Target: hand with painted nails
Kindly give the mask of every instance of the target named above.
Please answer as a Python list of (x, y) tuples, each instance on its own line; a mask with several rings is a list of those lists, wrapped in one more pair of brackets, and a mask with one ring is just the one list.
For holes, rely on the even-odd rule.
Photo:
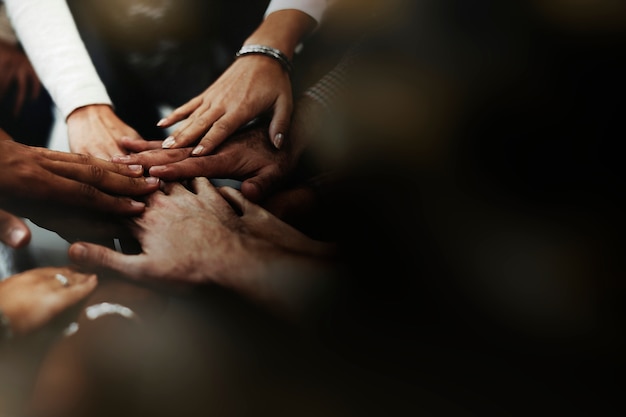
[[(269, 138), (275, 148), (280, 149), (288, 134), (293, 104), (292, 89), (290, 76), (284, 62), (264, 54), (246, 54), (241, 56), (205, 91), (177, 109), (167, 117), (158, 122), (159, 127), (168, 127), (178, 122), (182, 122), (163, 143), (163, 148), (177, 148), (195, 146), (192, 152), (193, 157), (207, 155), (238, 129), (259, 116), (264, 115), (271, 115), (271, 122), (269, 126)], [(286, 9), (270, 13), (246, 41), (243, 45), (259, 45), (280, 51), (286, 60), (291, 60), (297, 45), (314, 29), (317, 23), (312, 17), (305, 13), (294, 9)]]
[(212, 155), (191, 158), (191, 148), (171, 149), (153, 149), (156, 145), (148, 141), (128, 141), (124, 144), (136, 154), (114, 157), (112, 161), (121, 163), (142, 165), (149, 170), (150, 175), (168, 181), (187, 179), (196, 177), (225, 178), (243, 181), (241, 189), (245, 197), (253, 201), (260, 201), (266, 197), (281, 184), (293, 169), (301, 153), (301, 149), (291, 140), (282, 150), (278, 151), (269, 144), (266, 125), (246, 129), (231, 137), (217, 148)]
[(273, 144), (277, 149), (281, 147), (289, 128), (291, 114), (293, 105), (291, 83), (289, 75), (278, 62), (264, 56), (252, 56), (236, 60), (221, 77), (205, 91), (177, 109), (167, 117), (158, 122), (159, 127), (168, 127), (177, 122), (183, 121), (163, 143), (163, 148), (177, 148), (195, 146), (192, 152), (192, 156), (204, 156), (212, 151), (239, 128), (262, 114), (272, 114), (272, 121), (269, 127), (269, 136)]
[(8, 321), (7, 325), (12, 333), (17, 336), (26, 334), (50, 322), (53, 318), (89, 295), (95, 288), (97, 284), (97, 275), (82, 273), (67, 267), (47, 267), (30, 270), (10, 277), (0, 282), (0, 309), (3, 315)]
[(73, 152), (93, 156), (101, 159), (108, 160), (114, 155), (129, 153), (121, 144), (122, 138), (141, 139), (140, 135), (133, 129), (120, 120), (109, 105), (95, 104), (78, 108), (71, 113), (67, 119), (68, 133), (70, 149)]
[(143, 167), (116, 164), (85, 155), (52, 151), (44, 148), (26, 146), (7, 139), (5, 134), (0, 131), (0, 136), (6, 140), (0, 140), (0, 166), (7, 175), (0, 176), (0, 206), (5, 207), (40, 201), (90, 209), (100, 212), (122, 215), (138, 215), (144, 210), (145, 204), (130, 198), (146, 195), (158, 189), (160, 181), (156, 178), (143, 178)]

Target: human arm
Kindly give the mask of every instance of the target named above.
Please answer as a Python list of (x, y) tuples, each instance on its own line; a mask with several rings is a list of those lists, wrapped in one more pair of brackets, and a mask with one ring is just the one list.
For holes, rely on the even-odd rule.
[[(240, 217), (224, 198), (224, 194), (235, 200), (236, 192), (225, 190), (222, 195), (203, 177), (192, 181), (193, 192), (178, 184), (167, 184), (164, 192), (157, 192), (148, 198), (148, 208), (142, 217), (135, 220), (133, 230), (142, 247), (142, 254), (126, 255), (93, 244), (77, 243), (70, 247), (69, 254), (73, 261), (83, 266), (108, 268), (134, 279), (194, 283), (215, 283), (236, 290), (253, 299), (272, 307), (296, 308), (300, 302), (304, 302), (331, 271), (324, 257), (332, 253), (332, 248), (309, 239), (287, 226), (277, 235), (267, 233), (273, 229), (272, 224), (280, 221), (250, 202), (236, 206), (245, 212)], [(267, 229), (249, 222), (250, 216), (255, 217), (260, 225), (267, 221)]]
[[(272, 120), (269, 126), (269, 137), (275, 147), (280, 148), (288, 132), (293, 104), (290, 76), (280, 62), (268, 56), (251, 54), (240, 57), (226, 70), (222, 76), (205, 91), (177, 109), (170, 115), (159, 122), (160, 127), (170, 126), (177, 122), (182, 121), (180, 125), (162, 145), (167, 148), (176, 148), (197, 144), (192, 155), (197, 156), (208, 154), (237, 129), (261, 114), (272, 114)], [(291, 60), (297, 45), (315, 28), (316, 20), (304, 12), (294, 9), (285, 9), (269, 14), (254, 33), (245, 41), (243, 45), (265, 45), (279, 50)]]
[[(15, 335), (24, 335), (46, 324), (65, 309), (77, 303), (93, 291), (97, 284), (97, 275), (82, 273), (67, 267), (45, 267), (26, 271), (12, 276), (0, 282), (0, 308), (10, 324), (10, 331)], [(68, 280), (68, 284), (64, 286), (60, 279), (55, 278), (56, 274), (60, 274)]]
[(113, 155), (127, 153), (119, 143), (122, 136), (140, 137), (137, 133), (118, 118), (113, 111), (111, 101), (98, 75), (79, 34), (68, 6), (65, 0), (6, 0), (7, 9), (15, 30), (34, 68), (67, 122), (71, 151), (91, 155), (106, 159)]

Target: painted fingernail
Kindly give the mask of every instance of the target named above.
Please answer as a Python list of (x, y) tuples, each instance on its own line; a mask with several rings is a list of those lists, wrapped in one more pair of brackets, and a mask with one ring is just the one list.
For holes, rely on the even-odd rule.
[(162, 144), (162, 147), (165, 148), (169, 148), (173, 145), (175, 144), (175, 138), (172, 136), (170, 136), (166, 138)]
[(134, 171), (142, 171), (143, 169), (142, 165), (128, 165), (129, 170)]
[(156, 126), (159, 127), (160, 127), (165, 124), (165, 123), (167, 119), (165, 118), (163, 118), (157, 122)]
[(277, 133), (279, 134), (276, 134), (273, 140), (273, 145), (274, 145), (276, 149), (280, 149), (282, 145), (284, 139), (284, 135), (281, 133)]
[(196, 156), (202, 153), (205, 148), (201, 145), (198, 145), (200, 146), (195, 147), (193, 151), (192, 150), (192, 155)]
[(10, 241), (12, 245), (16, 246), (20, 244), (26, 236), (26, 231), (22, 229), (14, 229), (10, 232), (9, 237)]
[(145, 179), (146, 183), (150, 184), (151, 185), (158, 184), (160, 180), (159, 178), (153, 177), (146, 177)]

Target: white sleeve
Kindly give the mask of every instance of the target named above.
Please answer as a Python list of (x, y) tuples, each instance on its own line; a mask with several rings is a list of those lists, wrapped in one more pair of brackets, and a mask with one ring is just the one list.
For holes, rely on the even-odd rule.
[(271, 0), (271, 1), (265, 13), (265, 16), (276, 11), (288, 9), (294, 9), (299, 10), (309, 15), (319, 23), (321, 21), (323, 14), (326, 9), (328, 4), (331, 0)]
[(81, 39), (68, 6), (65, 0), (5, 0), (9, 17), (19, 39), (39, 77), (65, 118), (76, 108), (91, 104), (112, 104), (105, 87), (100, 79)]

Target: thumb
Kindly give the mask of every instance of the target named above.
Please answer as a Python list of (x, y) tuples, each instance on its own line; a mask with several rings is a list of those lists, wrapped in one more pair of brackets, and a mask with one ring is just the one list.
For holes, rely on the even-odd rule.
[(280, 149), (289, 131), (292, 111), (292, 103), (290, 99), (285, 99), (281, 96), (277, 100), (274, 110), (274, 113), (269, 128), (269, 135), (273, 145), (276, 149)]
[(71, 260), (80, 266), (91, 268), (103, 268), (113, 270), (131, 278), (139, 278), (140, 264), (139, 255), (126, 255), (103, 246), (82, 242), (71, 244), (68, 253)]
[(13, 248), (19, 248), (28, 244), (31, 238), (31, 233), (26, 224), (19, 218), (7, 212), (0, 210), (0, 241)]
[(241, 186), (241, 191), (244, 197), (253, 202), (259, 202), (269, 194), (277, 186), (281, 179), (279, 171), (274, 167), (266, 167), (267, 169), (259, 171), (259, 174), (244, 181)]

